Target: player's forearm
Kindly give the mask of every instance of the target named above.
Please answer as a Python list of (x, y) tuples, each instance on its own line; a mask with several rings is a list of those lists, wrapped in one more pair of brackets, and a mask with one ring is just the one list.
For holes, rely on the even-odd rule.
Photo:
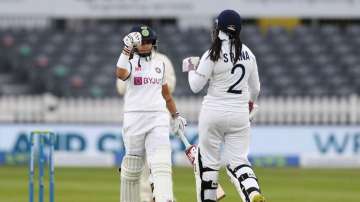
[(193, 71), (189, 71), (188, 75), (189, 85), (191, 89), (194, 93), (197, 93), (202, 90), (202, 88), (206, 85), (207, 81), (206, 76), (199, 73), (194, 70)]
[(248, 81), (250, 96), (250, 101), (254, 102), (256, 101), (258, 96), (260, 92), (260, 82), (258, 72), (255, 70), (250, 76)]
[(168, 99), (170, 100), (166, 100), (166, 104), (167, 108), (173, 118), (174, 117), (178, 115), (178, 114), (175, 102), (174, 102), (173, 98)]
[(252, 89), (250, 92), (250, 101), (255, 102), (257, 99), (260, 92), (260, 88), (256, 89)]
[(119, 66), (116, 70), (116, 74), (117, 78), (118, 78), (124, 81), (128, 78), (129, 74), (129, 72), (127, 70), (120, 67)]
[(167, 84), (166, 84), (162, 86), (162, 94), (164, 99), (166, 103), (166, 106), (168, 110), (173, 117), (177, 115), (178, 114), (177, 111), (176, 105), (172, 96), (170, 92)]
[(250, 99), (250, 101), (255, 102), (257, 99), (260, 92), (260, 83), (258, 82), (257, 81), (256, 85), (249, 85)]

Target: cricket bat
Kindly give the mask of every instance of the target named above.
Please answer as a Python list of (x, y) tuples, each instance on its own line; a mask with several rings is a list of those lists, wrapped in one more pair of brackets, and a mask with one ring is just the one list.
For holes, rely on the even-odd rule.
[[(191, 145), (186, 137), (183, 133), (183, 131), (179, 130), (177, 134), (178, 136), (181, 140), (185, 146), (185, 153), (188, 159), (192, 165), (194, 165), (195, 157), (197, 152), (196, 145)], [(223, 189), (220, 184), (218, 184), (217, 193), (217, 200), (221, 200), (222, 199), (225, 197), (225, 193)]]

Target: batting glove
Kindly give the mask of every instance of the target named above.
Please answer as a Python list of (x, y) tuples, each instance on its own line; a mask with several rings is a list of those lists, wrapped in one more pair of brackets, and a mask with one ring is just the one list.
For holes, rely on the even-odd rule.
[(250, 121), (253, 121), (259, 109), (259, 106), (253, 102), (250, 101), (249, 104), (249, 117)]
[(199, 64), (200, 58), (198, 57), (188, 57), (184, 59), (183, 58), (182, 67), (182, 71), (185, 72), (186, 72), (197, 69), (197, 68)]
[(123, 38), (124, 46), (125, 44), (126, 48), (131, 49), (139, 45), (141, 45), (142, 36), (141, 35), (139, 32), (132, 32), (130, 33)]
[(180, 116), (180, 115), (176, 115), (178, 116), (173, 117), (171, 125), (172, 131), (172, 132), (176, 134), (180, 129), (183, 133), (185, 129), (185, 127), (187, 124), (187, 123), (186, 119)]
[(248, 102), (249, 112), (251, 113), (254, 108), (254, 102), (250, 101)]

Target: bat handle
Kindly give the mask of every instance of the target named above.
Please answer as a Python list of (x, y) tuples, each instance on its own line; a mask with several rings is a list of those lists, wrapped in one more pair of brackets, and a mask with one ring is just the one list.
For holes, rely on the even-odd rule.
[(191, 145), (185, 136), (182, 130), (179, 130), (178, 133), (178, 135), (185, 146), (186, 148), (187, 149), (191, 147)]

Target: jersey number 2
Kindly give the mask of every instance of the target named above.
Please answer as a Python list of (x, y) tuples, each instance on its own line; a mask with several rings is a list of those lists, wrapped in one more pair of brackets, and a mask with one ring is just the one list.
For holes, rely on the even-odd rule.
[(239, 79), (232, 85), (231, 85), (227, 91), (229, 93), (240, 94), (243, 92), (240, 90), (234, 90), (234, 89), (241, 81), (244, 78), (245, 74), (245, 67), (241, 64), (236, 64), (231, 70), (231, 74), (234, 74), (236, 69), (237, 68), (241, 68), (242, 72), (242, 73)]

